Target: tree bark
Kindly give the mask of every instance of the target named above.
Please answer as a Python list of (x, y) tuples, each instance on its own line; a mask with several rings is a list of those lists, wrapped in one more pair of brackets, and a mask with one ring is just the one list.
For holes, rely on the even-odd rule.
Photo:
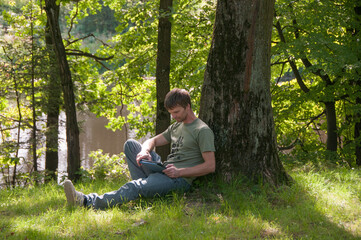
[(36, 110), (35, 89), (35, 59), (34, 55), (35, 49), (34, 38), (33, 15), (32, 8), (31, 11), (30, 23), (31, 31), (31, 79), (32, 109), (32, 135), (31, 142), (32, 148), (31, 146), (32, 151), (33, 161), (33, 168), (34, 172), (38, 171), (37, 150), (37, 129), (36, 122), (37, 124), (36, 115)]
[[(158, 51), (157, 55), (156, 78), (157, 102), (156, 129), (156, 135), (161, 133), (166, 130), (170, 123), (170, 116), (164, 106), (164, 99), (166, 95), (170, 90), (169, 76), (170, 70), (171, 43), (171, 24), (170, 20), (171, 16), (172, 0), (161, 0), (160, 3), (160, 9), (159, 7), (160, 15), (158, 29)], [(168, 145), (161, 147), (157, 147), (156, 151), (160, 155), (163, 160), (166, 160), (170, 152), (170, 147)]]
[(337, 125), (335, 103), (336, 102), (332, 101), (330, 102), (325, 102), (325, 106), (327, 123), (327, 137), (326, 144), (327, 150), (335, 152), (337, 151), (337, 144), (338, 146), (337, 139)]
[[(361, 166), (361, 115), (358, 111), (355, 114), (356, 123), (355, 121), (354, 132), (354, 138), (356, 143), (355, 146), (355, 150), (356, 162), (357, 166)], [(357, 24), (358, 28), (355, 29), (354, 33), (354, 41), (359, 41), (355, 39), (356, 38), (358, 39), (357, 35), (361, 30), (360, 23), (361, 25), (361, 1), (359, 0), (358, 0), (354, 9), (356, 17)], [(361, 87), (361, 74), (359, 71), (356, 75), (357, 80), (355, 81), (358, 89), (360, 89)], [(361, 109), (361, 99), (360, 97), (356, 97), (356, 106)], [(359, 54), (358, 59), (360, 62), (361, 58), (361, 54)]]
[(73, 89), (73, 84), (70, 70), (66, 56), (65, 48), (63, 43), (59, 25), (56, 13), (56, 8), (58, 7), (55, 0), (45, 0), (46, 7), (45, 8), (46, 11), (51, 34), (53, 40), (55, 53), (57, 58), (59, 67), (65, 106), (66, 118), (66, 127), (67, 145), (68, 149), (67, 154), (67, 164), (68, 178), (76, 181), (79, 177), (78, 172), (80, 168), (80, 158), (79, 135), (79, 130), (77, 121), (74, 92)]
[(264, 181), (276, 186), (287, 182), (289, 179), (278, 156), (271, 103), (270, 82), (270, 58), (272, 23), (273, 17), (274, 0), (251, 0), (241, 1), (229, 0), (227, 1), (218, 1), (211, 50), (208, 58), (201, 98), (200, 116), (213, 130), (215, 134), (217, 172), (230, 179), (234, 176), (241, 174), (246, 176), (255, 182)]
[[(49, 68), (47, 90), (47, 109), (46, 107), (47, 115), (46, 147), (45, 164), (45, 169), (49, 175), (50, 179), (57, 180), (57, 176), (56, 174), (58, 167), (59, 158), (58, 157), (58, 129), (59, 115), (61, 100), (61, 87), (58, 68), (56, 65), (56, 59), (54, 51), (54, 45), (51, 36), (50, 28), (49, 23), (47, 23), (45, 33), (45, 38), (50, 61), (49, 64)], [(54, 14), (56, 19), (58, 19), (59, 13), (59, 5), (54, 10)]]
[[(356, 164), (357, 166), (361, 166), (361, 115), (360, 113), (356, 113), (356, 122), (354, 128), (354, 138), (356, 142), (355, 147)], [(356, 105), (359, 107), (357, 108), (361, 108), (361, 98), (357, 98), (356, 101)], [(359, 80), (358, 83), (359, 86), (357, 87), (361, 88), (361, 80)]]

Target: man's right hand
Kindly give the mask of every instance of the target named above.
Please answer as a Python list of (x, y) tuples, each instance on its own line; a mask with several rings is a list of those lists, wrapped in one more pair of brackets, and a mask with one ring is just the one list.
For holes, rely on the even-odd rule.
[(141, 164), (139, 162), (140, 160), (145, 159), (149, 160), (150, 162), (152, 159), (152, 158), (149, 152), (147, 151), (142, 151), (138, 153), (136, 159), (138, 165), (140, 166)]
[(152, 161), (152, 156), (151, 158), (150, 152), (157, 146), (162, 146), (168, 143), (168, 142), (162, 134), (160, 134), (158, 135), (145, 141), (142, 145), (142, 149), (138, 154), (136, 158), (137, 163), (140, 167), (140, 165), (139, 161), (142, 159), (146, 159), (150, 161)]

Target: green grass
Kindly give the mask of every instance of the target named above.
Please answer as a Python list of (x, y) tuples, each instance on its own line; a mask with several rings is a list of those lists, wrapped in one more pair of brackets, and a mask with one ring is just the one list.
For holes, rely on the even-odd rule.
[[(142, 199), (105, 211), (97, 211), (67, 206), (63, 188), (53, 183), (10, 190), (0, 190), (0, 239), (328, 239), (361, 239), (361, 170), (339, 168), (331, 170), (316, 170), (311, 168), (307, 170), (292, 169), (288, 171), (295, 181), (292, 186), (284, 186), (274, 190), (266, 186), (252, 185), (241, 179), (228, 184), (219, 183), (196, 189), (184, 195), (174, 194), (164, 198), (150, 199)], [(93, 192), (101, 193), (119, 188), (122, 182), (96, 181), (76, 184), (76, 188), (88, 193)]]

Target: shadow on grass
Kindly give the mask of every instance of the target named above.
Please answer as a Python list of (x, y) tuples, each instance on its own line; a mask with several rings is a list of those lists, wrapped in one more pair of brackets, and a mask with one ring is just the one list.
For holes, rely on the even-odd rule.
[[(338, 223), (333, 222), (338, 220), (327, 215), (318, 201), (317, 196), (312, 196), (303, 186), (296, 182), (289, 186), (283, 186), (276, 190), (272, 190), (265, 186), (252, 185), (243, 181), (238, 181), (228, 185), (218, 186), (218, 189), (213, 187), (211, 188), (199, 190), (205, 195), (207, 199), (211, 199), (210, 195), (217, 195), (222, 198), (220, 201), (220, 208), (217, 212), (221, 214), (242, 218), (246, 221), (245, 215), (251, 216), (257, 220), (249, 222), (248, 227), (252, 229), (252, 224), (259, 222), (263, 222), (253, 234), (252, 238), (261, 239), (279, 238), (304, 239), (361, 239), (360, 235), (356, 236), (349, 230), (344, 227), (342, 222)], [(239, 228), (233, 231), (239, 231), (241, 240), (244, 229)]]

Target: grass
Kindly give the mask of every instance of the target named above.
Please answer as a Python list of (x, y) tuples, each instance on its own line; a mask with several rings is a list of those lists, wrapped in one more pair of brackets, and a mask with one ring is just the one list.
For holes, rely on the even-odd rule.
[[(9, 190), (0, 190), (0, 239), (328, 239), (361, 239), (361, 170), (338, 168), (330, 170), (309, 168), (309, 169), (293, 169), (287, 170), (296, 182), (290, 186), (284, 186), (274, 190), (266, 186), (252, 185), (241, 179), (228, 184), (223, 183), (211, 184), (202, 188), (197, 188), (185, 195), (173, 194), (165, 198), (143, 199), (131, 202), (120, 207), (102, 211), (97, 211), (67, 206), (62, 187), (53, 183)], [(116, 189), (123, 183), (104, 181), (95, 181), (86, 183), (80, 183), (75, 186), (86, 193), (95, 192), (101, 193)]]

